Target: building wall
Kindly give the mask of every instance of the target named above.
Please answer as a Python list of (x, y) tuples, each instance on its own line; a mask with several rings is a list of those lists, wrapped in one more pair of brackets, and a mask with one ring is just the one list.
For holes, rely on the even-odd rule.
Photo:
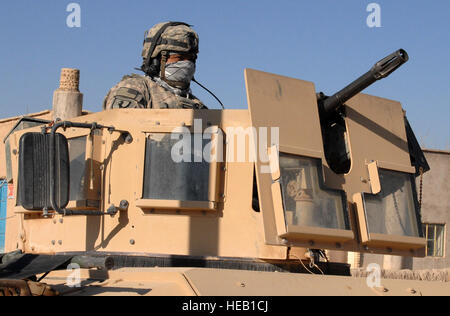
[(427, 151), (426, 156), (432, 170), (424, 176), (423, 200), (422, 217), (422, 222), (429, 224), (445, 224), (445, 235), (444, 258), (436, 258), (414, 259), (413, 266), (415, 270), (430, 269), (439, 269), (450, 268), (450, 233), (449, 229), (450, 221), (450, 152), (438, 151)]

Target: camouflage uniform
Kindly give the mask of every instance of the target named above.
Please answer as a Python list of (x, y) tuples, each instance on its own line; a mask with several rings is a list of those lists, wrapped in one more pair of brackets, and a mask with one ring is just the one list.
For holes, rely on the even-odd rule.
[(206, 109), (205, 105), (191, 94), (191, 98), (186, 98), (175, 94), (164, 88), (147, 76), (134, 75), (125, 76), (120, 83), (111, 89), (105, 98), (103, 105), (103, 110), (126, 108), (181, 109)]
[[(198, 51), (199, 38), (195, 31), (191, 29), (188, 24), (176, 22), (167, 22), (158, 24), (153, 27), (146, 33), (142, 55), (144, 62), (142, 69), (146, 74), (146, 76), (134, 75), (125, 76), (122, 81), (110, 90), (105, 99), (103, 105), (103, 110), (123, 108), (138, 108), (171, 109), (183, 108), (192, 109), (201, 109), (206, 108), (201, 101), (189, 94), (188, 97), (183, 97), (163, 87), (152, 78), (161, 76), (161, 79), (173, 87), (177, 82), (170, 82), (165, 77), (165, 60), (161, 61), (159, 66), (156, 68), (149, 67), (153, 61), (161, 60), (162, 54), (167, 52), (186, 53), (197, 55)], [(189, 90), (188, 86), (182, 90)]]

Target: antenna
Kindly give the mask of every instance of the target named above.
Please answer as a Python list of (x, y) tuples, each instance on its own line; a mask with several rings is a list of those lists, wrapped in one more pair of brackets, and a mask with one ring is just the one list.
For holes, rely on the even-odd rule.
[(223, 104), (217, 96), (204, 86), (198, 82), (194, 77), (192, 80), (192, 81), (199, 85), (201, 87), (213, 96), (220, 104), (223, 110), (225, 110), (225, 108)]

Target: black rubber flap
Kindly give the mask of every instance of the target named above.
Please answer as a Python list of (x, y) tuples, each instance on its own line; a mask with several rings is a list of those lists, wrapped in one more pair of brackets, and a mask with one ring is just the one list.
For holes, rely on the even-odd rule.
[(41, 274), (60, 269), (65, 269), (74, 256), (59, 256), (39, 255), (23, 254), (16, 257), (8, 263), (0, 265), (0, 279), (8, 279), (23, 280)]
[[(19, 143), (19, 172), (18, 195), (18, 204), (31, 211), (43, 210), (45, 208), (51, 209), (50, 196), (50, 180), (52, 175), (50, 175), (50, 157), (49, 152), (50, 138), (50, 134), (32, 133), (27, 133), (22, 136)], [(66, 207), (69, 201), (69, 162), (68, 143), (66, 138), (60, 134), (55, 134), (55, 158), (54, 162), (55, 168), (55, 173), (53, 177), (55, 180), (55, 198), (56, 202), (61, 209)]]

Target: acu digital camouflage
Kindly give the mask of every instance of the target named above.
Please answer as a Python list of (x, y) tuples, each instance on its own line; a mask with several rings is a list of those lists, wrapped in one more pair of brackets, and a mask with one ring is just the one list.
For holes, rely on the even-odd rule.
[(194, 96), (190, 94), (191, 98), (186, 98), (175, 94), (162, 87), (150, 78), (150, 77), (132, 74), (134, 75), (125, 76), (122, 81), (111, 89), (105, 98), (103, 105), (103, 110), (128, 108), (167, 109), (207, 109), (203, 103)]
[[(199, 50), (199, 38), (197, 33), (191, 28), (185, 25), (179, 25), (175, 26), (169, 26), (163, 33), (150, 57), (151, 58), (156, 58), (163, 51), (170, 51), (182, 53), (189, 53), (198, 54)], [(148, 58), (152, 40), (158, 32), (167, 22), (158, 24), (153, 27), (147, 32), (142, 53), (143, 59)]]

